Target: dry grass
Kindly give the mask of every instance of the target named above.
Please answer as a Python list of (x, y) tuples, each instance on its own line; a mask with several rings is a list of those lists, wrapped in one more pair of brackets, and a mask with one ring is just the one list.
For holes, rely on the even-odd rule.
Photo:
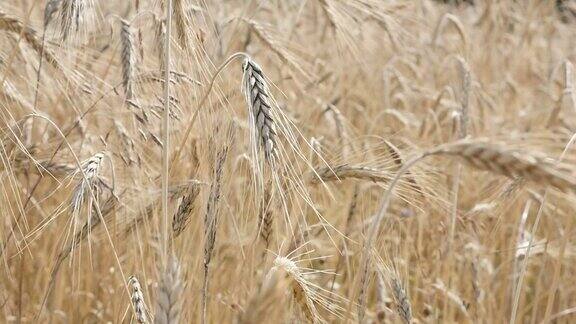
[(576, 321), (576, 293), (570, 284), (576, 274), (575, 220), (576, 180), (574, 72), (576, 25), (574, 1), (449, 1), (365, 0), (247, 1), (144, 0), (128, 1), (60, 0), (22, 1), (6, 0), (0, 4), (0, 322), (13, 323), (201, 323), (330, 323), (463, 323), (570, 323)]

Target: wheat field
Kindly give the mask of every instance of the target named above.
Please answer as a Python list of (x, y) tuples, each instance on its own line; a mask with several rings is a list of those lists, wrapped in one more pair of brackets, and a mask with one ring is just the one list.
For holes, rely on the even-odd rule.
[(141, 0), (119, 1), (83, 0), (7, 0), (0, 2), (0, 296), (0, 323), (570, 323), (576, 321), (576, 253), (574, 220), (576, 201), (576, 105), (574, 66), (576, 59), (576, 3), (569, 1), (302, 0)]

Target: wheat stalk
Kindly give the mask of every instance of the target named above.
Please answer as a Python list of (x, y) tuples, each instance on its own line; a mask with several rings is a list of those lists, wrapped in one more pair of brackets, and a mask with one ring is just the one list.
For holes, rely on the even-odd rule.
[[(41, 306), (40, 312), (41, 312), (45, 304), (49, 297), (56, 282), (57, 277), (62, 264), (73, 251), (75, 247), (88, 237), (89, 234), (93, 231), (95, 227), (99, 225), (105, 217), (114, 211), (118, 202), (118, 198), (110, 191), (110, 196), (100, 208), (92, 202), (93, 215), (99, 212), (99, 217), (88, 217), (84, 225), (74, 236), (73, 240), (66, 245), (60, 252), (57, 257), (56, 261), (51, 271), (50, 278)], [(39, 312), (37, 316), (41, 315)]]
[(146, 306), (144, 300), (144, 296), (140, 284), (138, 280), (135, 276), (131, 276), (127, 279), (132, 291), (131, 300), (136, 319), (140, 323), (147, 323)]

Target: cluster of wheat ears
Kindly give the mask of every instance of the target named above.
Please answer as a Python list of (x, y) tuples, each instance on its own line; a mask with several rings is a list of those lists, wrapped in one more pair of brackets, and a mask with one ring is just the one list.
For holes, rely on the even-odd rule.
[(576, 26), (572, 1), (295, 0), (291, 1), (205, 0), (6, 0), (0, 2), (0, 322), (5, 323), (505, 323), (568, 323), (576, 320), (576, 232), (574, 226), (576, 196), (576, 101), (574, 77)]

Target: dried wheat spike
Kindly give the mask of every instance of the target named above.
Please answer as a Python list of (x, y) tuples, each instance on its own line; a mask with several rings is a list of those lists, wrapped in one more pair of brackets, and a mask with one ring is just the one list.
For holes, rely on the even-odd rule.
[(269, 91), (263, 72), (259, 65), (250, 58), (246, 58), (243, 65), (244, 77), (244, 90), (249, 106), (250, 110), (253, 115), (256, 129), (265, 153), (265, 157), (269, 162), (276, 154), (276, 134), (275, 123), (273, 119), (272, 112), (271, 98)]
[(412, 318), (412, 314), (410, 301), (402, 284), (399, 279), (393, 276), (390, 280), (391, 285), (394, 298), (396, 305), (396, 309), (403, 322), (407, 324), (411, 322)]
[(482, 170), (486, 170), (512, 178), (519, 177), (539, 183), (553, 186), (562, 191), (568, 191), (576, 189), (576, 180), (566, 172), (564, 172), (553, 162), (540, 156), (531, 155), (510, 150), (487, 143), (463, 141), (442, 146), (432, 152), (432, 154), (442, 154), (455, 155), (463, 158), (477, 168)]
[(127, 100), (131, 100), (134, 94), (133, 91), (133, 84), (135, 72), (136, 64), (136, 60), (134, 48), (133, 33), (130, 25), (128, 21), (121, 19), (121, 33), (120, 31), (121, 45), (122, 81), (125, 92), (126, 98)]
[(392, 175), (386, 172), (371, 168), (362, 166), (352, 166), (347, 164), (343, 164), (333, 167), (325, 167), (315, 170), (318, 176), (312, 178), (312, 182), (325, 181), (337, 181), (347, 179), (352, 179), (367, 180), (375, 182), (390, 182)]
[(270, 247), (270, 241), (272, 234), (273, 230), (272, 225), (273, 227), (273, 216), (271, 206), (271, 198), (270, 194), (269, 189), (265, 189), (263, 203), (262, 207), (259, 214), (259, 234), (264, 242), (266, 247)]
[(183, 304), (182, 293), (184, 289), (184, 285), (180, 277), (180, 266), (178, 261), (174, 256), (165, 270), (161, 275), (156, 298), (156, 307), (154, 319), (154, 324), (174, 324), (179, 323)]
[(132, 292), (131, 298), (132, 304), (136, 319), (140, 323), (147, 323), (146, 306), (144, 300), (144, 296), (140, 284), (138, 280), (135, 276), (130, 276), (128, 281), (130, 285)]
[(85, 14), (86, 5), (85, 0), (62, 0), (60, 16), (61, 20), (61, 35), (63, 40), (67, 40), (71, 30), (75, 32), (79, 32), (81, 21), (86, 18), (82, 16)]
[(284, 270), (288, 276), (294, 299), (302, 312), (309, 323), (317, 323), (319, 316), (317, 310), (311, 297), (312, 292), (309, 286), (310, 285), (304, 278), (295, 262), (285, 257), (278, 256), (274, 262), (274, 267)]
[(98, 176), (99, 171), (101, 163), (104, 157), (104, 153), (97, 153), (84, 163), (82, 167), (83, 176), (80, 182), (74, 190), (72, 203), (73, 209), (75, 213), (79, 211), (84, 200), (84, 197), (86, 193), (93, 185)]
[(173, 217), (172, 224), (173, 234), (174, 238), (178, 237), (183, 231), (186, 227), (188, 223), (193, 206), (194, 202), (198, 196), (200, 191), (196, 183), (191, 183), (188, 187), (176, 212)]

